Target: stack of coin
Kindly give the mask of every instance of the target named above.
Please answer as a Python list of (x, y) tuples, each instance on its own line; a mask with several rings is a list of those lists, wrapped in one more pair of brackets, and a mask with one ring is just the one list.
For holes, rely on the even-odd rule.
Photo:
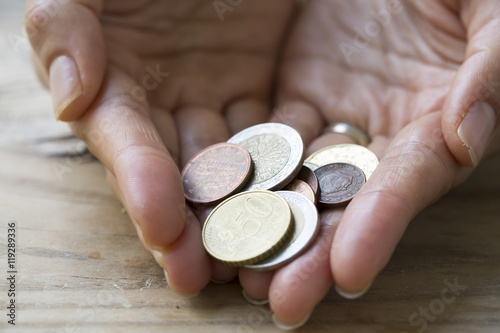
[(202, 237), (205, 248), (212, 257), (225, 264), (259, 271), (275, 269), (289, 262), (305, 251), (319, 233), (319, 217), (316, 204), (321, 207), (333, 207), (347, 204), (359, 190), (370, 176), (378, 163), (377, 157), (365, 147), (349, 144), (330, 146), (315, 152), (304, 161), (304, 145), (298, 132), (286, 125), (275, 123), (268, 123), (251, 127), (235, 135), (225, 143), (213, 145), (198, 153), (183, 169), (182, 178), (186, 199), (198, 211), (211, 210), (204, 223)]

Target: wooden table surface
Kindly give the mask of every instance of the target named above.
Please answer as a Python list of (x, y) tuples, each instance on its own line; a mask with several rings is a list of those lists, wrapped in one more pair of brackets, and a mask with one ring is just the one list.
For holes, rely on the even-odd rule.
[[(249, 305), (244, 299), (237, 281), (222, 285), (211, 284), (195, 298), (187, 299), (179, 296), (169, 289), (161, 270), (140, 244), (131, 223), (105, 182), (102, 165), (90, 157), (70, 157), (66, 152), (79, 153), (82, 145), (69, 137), (69, 127), (53, 120), (50, 97), (37, 80), (32, 70), (28, 45), (22, 31), (23, 2), (0, 0), (0, 266), (2, 270), (0, 288), (0, 331), (31, 332), (35, 331), (50, 332), (236, 332), (279, 331), (272, 325), (270, 307)], [(306, 332), (500, 332), (500, 155), (483, 163), (467, 182), (421, 213), (411, 224), (387, 267), (376, 280), (368, 293), (359, 300), (344, 300), (332, 290), (316, 309), (307, 325), (297, 331)], [(7, 324), (7, 224), (16, 221), (17, 268), (16, 281), (16, 327)], [(450, 283), (464, 286), (455, 294), (442, 292)]]

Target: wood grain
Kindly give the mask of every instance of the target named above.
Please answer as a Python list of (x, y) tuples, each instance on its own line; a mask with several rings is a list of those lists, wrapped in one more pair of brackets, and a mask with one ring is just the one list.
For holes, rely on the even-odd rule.
[[(105, 183), (103, 167), (90, 157), (53, 156), (65, 151), (75, 152), (75, 144), (65, 144), (69, 131), (66, 125), (53, 120), (49, 95), (38, 82), (30, 65), (28, 49), (24, 44), (17, 51), (8, 40), (9, 33), (21, 35), (22, 3), (2, 1), (0, 10), (1, 48), (0, 75), (0, 221), (1, 267), (5, 267), (7, 222), (16, 220), (18, 241), (18, 320), (15, 329), (5, 323), (5, 311), (1, 311), (0, 331), (43, 332), (275, 332), (268, 306), (251, 306), (244, 299), (237, 281), (222, 285), (211, 284), (195, 298), (187, 299), (177, 295), (169, 289), (162, 272), (150, 256), (141, 246), (127, 215), (121, 213), (121, 206)], [(500, 155), (483, 163), (469, 180), (420, 214), (410, 226), (387, 267), (377, 279), (365, 297), (352, 301), (343, 299), (332, 290), (313, 313), (309, 323), (298, 332), (417, 332), (422, 324), (411, 326), (410, 317), (421, 309), (439, 305), (442, 290), (455, 281), (466, 288), (437, 315), (427, 321), (425, 332), (500, 332), (500, 171)], [(0, 291), (1, 304), (5, 304), (7, 284), (2, 277)], [(70, 170), (61, 175), (56, 172), (61, 164)], [(59, 146), (46, 148), (50, 141)]]

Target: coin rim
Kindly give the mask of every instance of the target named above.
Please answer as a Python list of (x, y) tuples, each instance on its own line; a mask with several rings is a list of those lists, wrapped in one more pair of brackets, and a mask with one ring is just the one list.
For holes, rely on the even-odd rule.
[[(308, 197), (306, 194), (305, 196), (315, 204), (316, 204), (317, 200), (317, 195), (312, 188), (307, 182), (303, 180), (298, 178), (294, 178), (293, 180), (284, 187), (283, 187), (281, 191), (283, 191), (294, 192), (303, 194), (301, 192), (293, 190), (294, 189), (289, 189), (289, 186), (294, 182), (299, 182), (308, 189), (309, 189), (310, 193), (311, 194), (313, 199), (308, 198)], [(318, 185), (318, 189), (319, 191), (319, 187)]]
[[(316, 175), (312, 169), (307, 166), (303, 164), (299, 172), (295, 178), (303, 181), (307, 184), (309, 185), (316, 197), (318, 195), (319, 191), (319, 182)], [(309, 177), (300, 177), (303, 169), (306, 170), (305, 173), (313, 175), (312, 176), (312, 181), (314, 184), (312, 184), (307, 180), (311, 180)], [(317, 189), (315, 191), (314, 187), (315, 188)]]
[[(279, 172), (267, 180), (257, 184), (246, 184), (242, 191), (263, 190), (279, 190), (291, 181), (299, 173), (304, 157), (305, 151), (304, 144), (300, 135), (295, 129), (287, 125), (279, 123), (266, 123), (264, 124), (255, 125), (236, 134), (227, 141), (229, 143), (241, 144), (243, 142), (253, 137), (268, 134), (277, 134), (284, 138), (290, 145), (290, 155), (286, 163)], [(297, 145), (299, 149), (293, 149)]]
[[(207, 147), (199, 152), (188, 161), (184, 167), (181, 174), (181, 180), (183, 185), (184, 193), (184, 197), (190, 202), (198, 204), (213, 204), (219, 202), (240, 191), (246, 184), (250, 178), (253, 172), (253, 162), (249, 152), (244, 146), (238, 144), (222, 142)], [(194, 161), (208, 151), (214, 149), (216, 149), (222, 146), (229, 146), (240, 149), (244, 153), (247, 160), (247, 164), (248, 166), (244, 172), (246, 173), (244, 178), (233, 187), (229, 192), (222, 196), (212, 199), (208, 200), (204, 200), (194, 199), (187, 196), (184, 185), (184, 178), (190, 165), (192, 165)]]
[[(248, 265), (263, 260), (268, 257), (273, 255), (288, 239), (292, 234), (294, 223), (292, 216), (293, 215), (287, 201), (285, 199), (274, 192), (266, 190), (256, 190), (252, 191), (247, 191), (238, 193), (226, 199), (214, 208), (206, 219), (202, 229), (202, 240), (204, 248), (209, 255), (216, 260), (228, 266), (238, 267)], [(273, 195), (282, 201), (288, 209), (286, 210), (289, 222), (280, 239), (271, 247), (257, 256), (240, 260), (227, 260), (221, 259), (215, 255), (209, 248), (206, 241), (205, 236), (207, 225), (208, 225), (213, 214), (227, 202), (241, 195), (248, 195), (256, 193), (263, 193)]]
[(379, 163), (379, 160), (375, 153), (367, 148), (360, 145), (352, 144), (338, 144), (325, 147), (313, 153), (305, 159), (304, 163), (306, 163), (319, 166), (318, 168), (328, 164), (337, 163), (347, 163), (343, 161), (328, 160), (327, 163), (318, 163), (314, 160), (324, 153), (333, 149), (356, 149), (358, 154), (363, 154), (371, 159), (364, 159), (368, 161), (367, 165), (369, 165), (375, 161), (375, 165), (373, 170), (365, 170), (351, 161), (346, 164), (354, 165), (361, 169), (365, 175), (366, 181), (370, 178)]
[[(301, 233), (299, 235), (290, 245), (295, 244), (298, 242), (303, 242), (299, 249), (290, 254), (286, 258), (282, 258), (288, 252), (292, 252), (292, 250), (288, 251), (292, 246), (288, 246), (282, 249), (275, 254), (254, 264), (244, 266), (244, 268), (255, 271), (264, 271), (276, 269), (285, 265), (305, 252), (314, 241), (319, 233), (320, 227), (319, 214), (316, 207), (309, 198), (300, 193), (291, 191), (277, 191), (275, 193), (283, 197), (288, 202), (285, 196), (297, 196), (301, 199), (300, 204), (293, 202), (295, 204), (301, 209), (304, 217), (304, 226)], [(312, 217), (309, 211), (307, 215), (301, 205), (306, 206), (314, 212)], [(311, 224), (315, 224), (313, 228), (307, 229)], [(304, 231), (310, 231), (306, 237)]]

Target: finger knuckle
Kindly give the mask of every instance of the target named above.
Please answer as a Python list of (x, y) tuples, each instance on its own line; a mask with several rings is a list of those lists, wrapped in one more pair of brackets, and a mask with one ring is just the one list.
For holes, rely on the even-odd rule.
[(407, 174), (421, 173), (421, 170), (426, 160), (426, 156), (432, 155), (432, 148), (425, 143), (420, 141), (413, 141), (395, 146), (383, 159), (383, 165), (397, 174)]
[[(416, 190), (427, 186), (432, 187), (440, 187), (440, 192), (446, 193), (451, 187), (453, 176), (456, 168), (454, 161), (445, 145), (428, 138), (429, 139), (415, 140), (394, 146), (384, 157), (380, 165), (380, 171), (381, 183), (390, 184), (395, 187), (409, 187)], [(414, 196), (419, 196), (415, 192)]]
[[(413, 215), (415, 210), (415, 197), (410, 193), (404, 191), (400, 191), (393, 187), (385, 185), (378, 188), (366, 191), (362, 195), (362, 196), (374, 198), (377, 200), (382, 200), (386, 203), (385, 206), (395, 207), (406, 212), (406, 215)], [(384, 205), (380, 205), (375, 209), (378, 210)]]
[(438, 142), (435, 142), (431, 139), (417, 140), (395, 146), (383, 159), (386, 166), (393, 169), (400, 169), (401, 172), (405, 171), (413, 174), (417, 174), (421, 176), (428, 174), (430, 168), (436, 170), (448, 169), (450, 166), (446, 158), (446, 154), (442, 153), (440, 147), (443, 145)]
[(37, 42), (42, 32), (46, 30), (51, 20), (57, 13), (59, 5), (58, 1), (52, 0), (46, 1), (39, 1), (34, 4), (26, 11), (25, 16), (25, 24), (28, 35), (32, 43)]

